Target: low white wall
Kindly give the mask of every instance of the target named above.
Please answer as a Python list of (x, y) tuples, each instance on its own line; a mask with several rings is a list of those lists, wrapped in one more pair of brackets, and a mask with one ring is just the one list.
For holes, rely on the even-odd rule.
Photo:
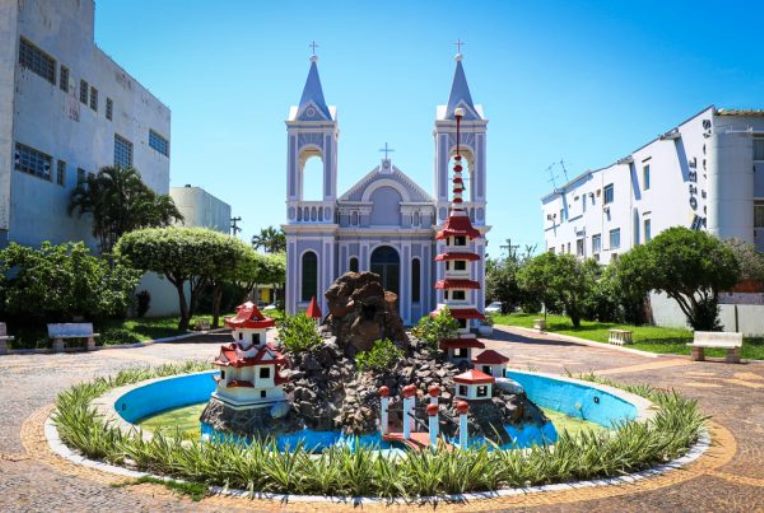
[(147, 290), (151, 296), (150, 307), (145, 317), (158, 317), (179, 315), (179, 308), (178, 295), (175, 287), (165, 278), (153, 273), (146, 273), (141, 279), (136, 289), (136, 293), (142, 290)]
[[(764, 336), (764, 304), (720, 304), (720, 319), (725, 331), (734, 332), (740, 332), (747, 336)], [(651, 293), (650, 297), (655, 325), (669, 327), (689, 327), (684, 314), (674, 300), (661, 293)]]

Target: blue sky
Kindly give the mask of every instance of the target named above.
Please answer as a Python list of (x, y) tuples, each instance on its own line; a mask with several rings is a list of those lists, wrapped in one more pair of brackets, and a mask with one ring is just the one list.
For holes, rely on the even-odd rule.
[(97, 0), (96, 42), (173, 110), (171, 176), (172, 185), (198, 184), (232, 205), (234, 214), (241, 216), (246, 240), (261, 228), (285, 221), (286, 145), (285, 119), (290, 105), (297, 104), (308, 71), (311, 39), (318, 42), (319, 68), (327, 102), (338, 107), (340, 128), (339, 157), (339, 190), (344, 191), (377, 164), (385, 141), (395, 148), (393, 162), (428, 190), (432, 189), (434, 107), (447, 101), (454, 68), (455, 39), (464, 39), (464, 65), (474, 101), (483, 104), (488, 119), (488, 190), (489, 254), (497, 254), (506, 237), (519, 244), (543, 243), (540, 197), (551, 190), (546, 167), (564, 158), (569, 177), (610, 163), (710, 104), (731, 108), (764, 108), (764, 56), (760, 41), (764, 4), (744, 1), (585, 1), (491, 2), (413, 1), (279, 2), (188, 0)]

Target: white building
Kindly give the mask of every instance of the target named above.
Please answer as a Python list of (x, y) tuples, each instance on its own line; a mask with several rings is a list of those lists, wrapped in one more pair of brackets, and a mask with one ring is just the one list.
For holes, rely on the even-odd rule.
[(184, 217), (183, 225), (190, 227), (203, 227), (229, 234), (231, 219), (231, 206), (200, 187), (186, 185), (182, 187), (171, 187), (170, 194), (176, 206)]
[(725, 110), (710, 106), (609, 166), (585, 172), (542, 198), (543, 223), (547, 250), (595, 258), (604, 263), (672, 226), (705, 229), (723, 239), (735, 237), (756, 244), (759, 250), (764, 250), (764, 111)]
[(115, 165), (132, 166), (141, 172), (143, 180), (158, 193), (167, 194), (169, 189), (170, 110), (94, 44), (94, 0), (0, 0), (0, 248), (11, 241), (34, 246), (46, 240), (57, 242), (84, 240), (94, 247), (89, 217), (68, 216), (67, 209), (70, 193), (80, 179), (104, 166)]

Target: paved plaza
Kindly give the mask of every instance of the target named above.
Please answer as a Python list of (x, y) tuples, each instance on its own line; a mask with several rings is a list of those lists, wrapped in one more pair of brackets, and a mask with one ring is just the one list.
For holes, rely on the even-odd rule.
[[(435, 511), (653, 512), (764, 512), (764, 362), (735, 365), (712, 362), (690, 362), (687, 357), (671, 356), (650, 357), (601, 347), (586, 346), (502, 327), (486, 345), (509, 356), (513, 367), (555, 373), (592, 371), (622, 383), (647, 383), (664, 388), (673, 388), (699, 401), (704, 412), (712, 418), (713, 446), (704, 456), (686, 468), (632, 484), (538, 494), (458, 504), (438, 504)], [(203, 511), (324, 511), (378, 511), (381, 506), (363, 506), (272, 502), (213, 497), (196, 502), (177, 496), (160, 486), (146, 484), (123, 486), (125, 479), (76, 466), (51, 454), (42, 435), (42, 424), (49, 413), (57, 393), (78, 382), (139, 365), (155, 365), (195, 359), (211, 360), (222, 342), (230, 340), (227, 334), (203, 336), (175, 344), (157, 344), (135, 349), (117, 349), (86, 353), (46, 355), (8, 355), (0, 358), (0, 512), (63, 511), (72, 512)], [(433, 506), (394, 505), (389, 511), (432, 511)]]

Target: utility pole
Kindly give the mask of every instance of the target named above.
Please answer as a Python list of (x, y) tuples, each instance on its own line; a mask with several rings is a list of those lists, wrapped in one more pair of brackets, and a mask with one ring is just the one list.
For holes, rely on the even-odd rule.
[(235, 236), (234, 237), (238, 235), (238, 233), (242, 231), (242, 228), (238, 226), (237, 222), (238, 223), (242, 221), (242, 218), (239, 216), (235, 217), (230, 218), (230, 229), (231, 235)]
[(517, 254), (517, 250), (519, 247), (519, 245), (513, 245), (511, 238), (505, 240), (506, 244), (500, 246), (501, 249), (506, 249), (508, 254), (508, 258), (515, 259)]

